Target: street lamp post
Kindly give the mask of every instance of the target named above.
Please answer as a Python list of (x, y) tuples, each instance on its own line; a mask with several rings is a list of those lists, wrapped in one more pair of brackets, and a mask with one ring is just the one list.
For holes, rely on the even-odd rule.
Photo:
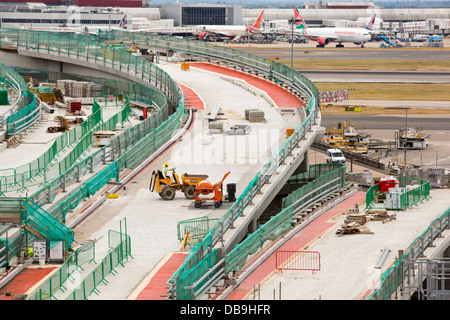
[(291, 26), (291, 69), (294, 69), (293, 65), (294, 55), (294, 27), (295, 19), (294, 17), (290, 20)]
[(408, 124), (407, 119), (407, 110), (411, 109), (412, 108), (402, 107), (390, 107), (385, 109), (390, 109), (405, 110), (405, 125), (403, 142), (404, 156), (404, 169), (406, 170), (407, 157), (407, 153), (406, 142), (405, 142), (407, 135), (407, 128)]

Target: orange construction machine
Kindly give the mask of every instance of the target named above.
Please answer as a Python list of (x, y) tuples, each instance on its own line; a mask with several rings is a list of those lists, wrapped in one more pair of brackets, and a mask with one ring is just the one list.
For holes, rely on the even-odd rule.
[(195, 189), (195, 193), (194, 200), (196, 208), (200, 208), (204, 204), (209, 201), (213, 202), (215, 208), (219, 208), (222, 204), (224, 198), (223, 187), (223, 182), (230, 173), (231, 172), (227, 172), (221, 181), (213, 185), (210, 181), (204, 180), (197, 184)]

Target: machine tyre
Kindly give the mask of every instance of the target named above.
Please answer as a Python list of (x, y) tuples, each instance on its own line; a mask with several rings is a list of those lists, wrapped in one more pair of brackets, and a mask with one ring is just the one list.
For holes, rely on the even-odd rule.
[(186, 197), (188, 199), (194, 199), (195, 195), (195, 187), (194, 185), (190, 185), (188, 186), (184, 189), (185, 198)]
[(221, 204), (220, 202), (215, 202), (214, 205), (215, 208), (220, 208)]
[(166, 186), (161, 192), (161, 197), (165, 200), (172, 200), (175, 196), (175, 190), (174, 188), (170, 186)]
[(201, 203), (197, 202), (195, 202), (195, 208), (200, 208), (201, 207)]

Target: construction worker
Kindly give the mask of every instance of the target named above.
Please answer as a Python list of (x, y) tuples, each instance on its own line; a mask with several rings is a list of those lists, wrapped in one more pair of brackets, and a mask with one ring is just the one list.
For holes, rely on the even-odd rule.
[(32, 246), (31, 248), (30, 246), (27, 250), (27, 254), (29, 257), (33, 257), (34, 254)]
[(164, 178), (168, 178), (173, 182), (174, 179), (173, 179), (170, 174), (169, 176), (169, 171), (171, 171), (173, 170), (169, 168), (169, 163), (167, 162), (166, 161), (162, 167), (161, 172)]

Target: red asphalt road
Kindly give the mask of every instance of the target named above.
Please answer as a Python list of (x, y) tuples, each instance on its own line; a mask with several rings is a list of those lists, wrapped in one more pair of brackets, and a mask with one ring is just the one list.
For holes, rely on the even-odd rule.
[[(358, 193), (347, 199), (324, 213), (295, 235), (281, 247), (277, 250), (284, 251), (300, 251), (319, 236), (334, 226), (335, 223), (328, 221), (346, 210), (354, 207), (355, 203), (360, 203), (365, 201), (366, 192), (358, 192)], [(254, 286), (263, 281), (267, 277), (276, 271), (276, 257), (275, 252), (244, 280), (227, 298), (227, 300), (241, 300), (249, 293), (253, 290)]]
[(195, 91), (191, 88), (183, 84), (179, 83), (185, 97), (185, 101), (186, 109), (192, 109), (192, 108), (200, 110), (205, 110), (205, 106), (204, 102)]
[[(20, 294), (24, 294), (33, 286), (44, 278), (53, 271), (57, 267), (47, 267), (45, 268), (27, 268), (21, 271), (16, 277), (3, 287), (0, 291), (0, 300), (13, 300), (14, 296)], [(9, 297), (5, 294), (9, 292), (11, 294)]]
[(160, 268), (150, 280), (146, 286), (139, 294), (136, 298), (136, 300), (164, 300), (167, 298), (163, 295), (167, 295), (167, 287), (166, 283), (174, 273), (182, 265), (187, 254), (185, 253), (173, 253), (166, 263)]
[(305, 107), (305, 103), (293, 94), (289, 92), (277, 85), (267, 80), (242, 72), (215, 65), (204, 63), (190, 63), (190, 66), (201, 69), (205, 70), (240, 79), (245, 81), (249, 84), (267, 93), (272, 100), (278, 108), (292, 108)]

